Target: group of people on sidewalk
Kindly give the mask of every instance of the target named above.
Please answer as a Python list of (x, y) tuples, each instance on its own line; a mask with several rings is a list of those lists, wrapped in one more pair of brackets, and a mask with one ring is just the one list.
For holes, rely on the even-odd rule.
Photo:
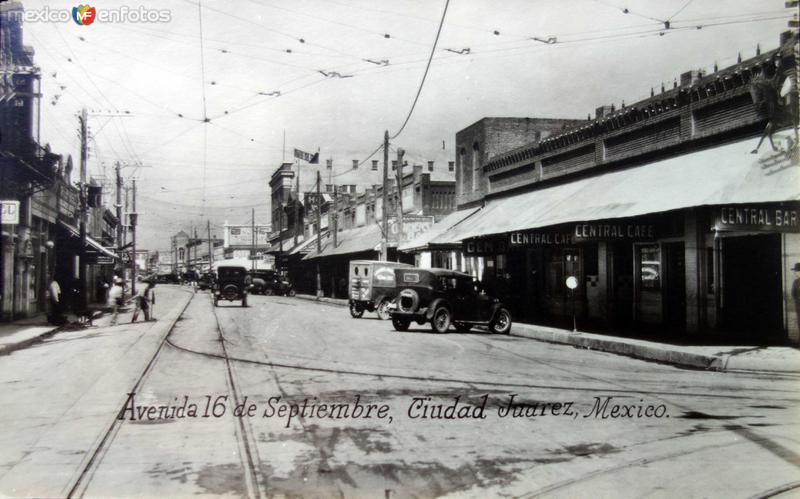
[[(155, 278), (138, 278), (140, 284), (134, 297), (135, 307), (131, 322), (136, 322), (141, 311), (145, 321), (155, 320), (152, 313), (155, 302)], [(55, 325), (62, 325), (67, 322), (65, 314), (64, 298), (59, 282), (52, 278), (48, 290), (49, 307), (48, 316), (48, 322)], [(107, 304), (112, 314), (111, 325), (117, 325), (119, 313), (125, 302), (125, 284), (122, 278), (115, 276), (107, 294)], [(91, 326), (91, 317), (87, 322)]]

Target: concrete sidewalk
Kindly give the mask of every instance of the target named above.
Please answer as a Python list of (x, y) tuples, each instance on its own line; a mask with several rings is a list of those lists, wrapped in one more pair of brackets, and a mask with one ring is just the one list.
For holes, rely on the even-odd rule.
[[(109, 326), (112, 318), (110, 308), (97, 305), (92, 307), (94, 313), (91, 326), (81, 324), (76, 315), (66, 313), (67, 321), (65, 325), (58, 326), (48, 323), (46, 315), (42, 314), (8, 323), (0, 324), (0, 355), (4, 355), (38, 342), (51, 336), (60, 331), (67, 331), (85, 328), (95, 328)], [(126, 303), (120, 310), (117, 324), (130, 323), (135, 308), (131, 297), (126, 297)]]
[[(552, 343), (570, 345), (575, 347), (612, 353), (647, 360), (671, 364), (676, 366), (730, 372), (759, 372), (793, 374), (800, 374), (800, 349), (789, 347), (715, 346), (686, 346), (605, 335), (572, 331), (544, 326), (520, 323), (514, 323), (510, 335)], [(298, 298), (345, 307), (348, 306), (348, 300), (297, 294)]]

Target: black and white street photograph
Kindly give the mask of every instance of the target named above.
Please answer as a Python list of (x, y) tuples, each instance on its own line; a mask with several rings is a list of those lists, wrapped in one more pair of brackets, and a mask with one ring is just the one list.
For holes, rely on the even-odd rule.
[(800, 498), (800, 2), (784, 0), (0, 0), (0, 498), (277, 498), (344, 499), (511, 498)]

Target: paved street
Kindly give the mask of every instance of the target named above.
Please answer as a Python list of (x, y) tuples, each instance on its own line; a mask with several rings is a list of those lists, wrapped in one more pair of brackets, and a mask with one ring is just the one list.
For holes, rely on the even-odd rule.
[[(521, 496), (526, 497), (624, 496), (747, 497), (797, 492), (800, 461), (798, 377), (694, 371), (521, 338), (491, 336), (484, 333), (435, 335), (425, 326), (401, 334), (369, 315), (354, 321), (344, 308), (292, 298), (250, 296), (250, 308), (224, 303), (215, 310), (207, 293), (192, 294), (178, 287), (158, 286), (158, 322), (59, 333), (41, 343), (0, 358), (2, 414), (0, 492), (10, 496), (181, 497), (197, 495), (339, 497)], [(188, 306), (167, 336), (170, 318), (175, 318)]]

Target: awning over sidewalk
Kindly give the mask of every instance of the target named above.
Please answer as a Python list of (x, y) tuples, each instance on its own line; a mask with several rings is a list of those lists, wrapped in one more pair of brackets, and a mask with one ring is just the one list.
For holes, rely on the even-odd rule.
[(453, 228), (477, 212), (481, 208), (470, 208), (453, 212), (434, 224), (431, 228), (416, 238), (399, 246), (399, 250), (407, 252), (426, 249), (431, 247), (436, 246), (435, 240), (440, 236)]
[[(786, 152), (772, 152), (767, 140), (762, 146), (760, 155), (751, 154), (758, 140), (753, 138), (624, 170), (616, 171), (526, 193), (491, 200), (465, 223), (459, 224), (430, 242), (444, 244), (458, 242), (469, 238), (556, 225), (564, 223), (631, 217), (707, 205), (776, 202), (800, 200), (800, 164)], [(793, 132), (781, 132), (774, 135), (774, 142), (785, 150)]]
[(382, 239), (382, 233), (380, 227), (376, 224), (372, 224), (361, 227), (347, 230), (339, 232), (337, 236), (337, 246), (333, 247), (333, 238), (330, 233), (322, 242), (322, 252), (318, 253), (315, 245), (311, 245), (311, 250), (303, 259), (309, 259), (321, 257), (363, 252), (378, 249)]
[[(86, 238), (86, 244), (88, 248), (102, 255), (116, 259), (117, 257), (116, 253), (106, 248), (99, 242), (87, 235)], [(62, 221), (58, 223), (71, 234), (70, 235), (76, 238), (80, 238), (80, 230)]]

